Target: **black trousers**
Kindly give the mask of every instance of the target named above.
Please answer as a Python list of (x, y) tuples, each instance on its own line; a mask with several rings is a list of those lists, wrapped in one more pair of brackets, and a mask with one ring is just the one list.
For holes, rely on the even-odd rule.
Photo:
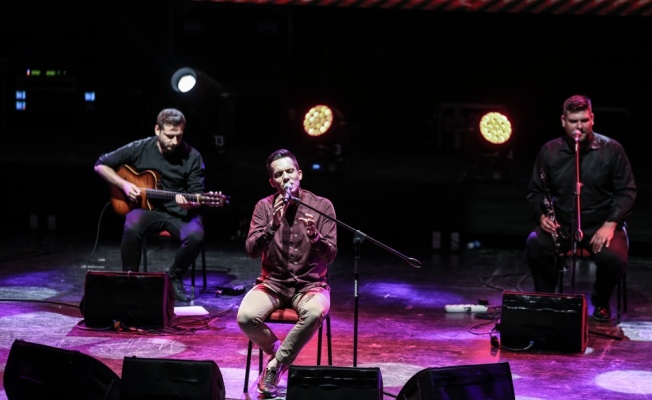
[[(578, 247), (587, 249), (591, 255), (596, 266), (596, 276), (592, 291), (591, 300), (594, 307), (609, 307), (609, 303), (614, 290), (625, 271), (627, 263), (629, 242), (626, 228), (616, 230), (609, 246), (596, 253), (592, 252), (589, 244), (593, 235), (585, 235), (578, 245)], [(559, 266), (556, 247), (551, 235), (544, 231), (538, 225), (529, 235), (526, 242), (526, 254), (529, 267), (533, 277), (534, 286), (536, 292), (554, 293), (559, 281)], [(570, 250), (572, 244), (570, 238), (560, 238), (559, 242), (562, 255)]]
[(203, 219), (200, 215), (185, 220), (161, 211), (153, 211), (142, 209), (132, 209), (126, 216), (121, 244), (122, 267), (124, 271), (138, 271), (141, 260), (142, 242), (146, 234), (163, 230), (169, 231), (172, 236), (180, 240), (180, 246), (170, 267), (170, 273), (179, 280), (197, 257), (204, 239)]

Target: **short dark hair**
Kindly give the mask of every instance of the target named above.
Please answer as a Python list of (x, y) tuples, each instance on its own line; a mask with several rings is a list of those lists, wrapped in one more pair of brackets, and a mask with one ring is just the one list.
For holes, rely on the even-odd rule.
[(283, 158), (288, 157), (292, 160), (295, 165), (297, 169), (300, 169), (298, 161), (293, 153), (286, 149), (280, 149), (275, 151), (269, 155), (266, 161), (266, 165), (270, 178), (273, 176), (273, 171), (271, 167), (271, 163), (276, 160)]
[(186, 125), (186, 119), (183, 113), (177, 109), (173, 108), (166, 108), (161, 111), (158, 115), (157, 120), (157, 124), (160, 130), (164, 129), (164, 125), (179, 126), (183, 129)]
[(592, 112), (592, 105), (591, 100), (588, 96), (584, 95), (578, 95), (574, 95), (570, 97), (564, 102), (563, 107), (562, 113), (573, 113), (586, 110)]

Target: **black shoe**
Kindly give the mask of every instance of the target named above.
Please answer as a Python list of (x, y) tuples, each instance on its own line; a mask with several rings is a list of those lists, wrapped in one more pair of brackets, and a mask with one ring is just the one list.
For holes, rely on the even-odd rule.
[(593, 314), (593, 319), (599, 322), (607, 322), (609, 321), (611, 317), (611, 313), (609, 308), (607, 307), (595, 307)]
[(282, 375), (287, 369), (288, 367), (284, 365), (279, 363), (276, 368), (265, 368), (259, 377), (257, 387), (257, 391), (262, 394), (264, 398), (273, 398), (277, 396), (278, 388), (278, 384)]
[(174, 277), (170, 276), (170, 283), (172, 287), (174, 292), (175, 298), (178, 301), (186, 302), (190, 301), (190, 297), (186, 291), (182, 281)]

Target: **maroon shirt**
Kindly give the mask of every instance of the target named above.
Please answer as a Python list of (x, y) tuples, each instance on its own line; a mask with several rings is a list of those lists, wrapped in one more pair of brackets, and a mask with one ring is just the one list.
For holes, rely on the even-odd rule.
[[(253, 258), (262, 257), (262, 270), (257, 282), (264, 282), (266, 286), (280, 294), (291, 297), (298, 292), (304, 292), (313, 287), (327, 285), (327, 269), (329, 264), (333, 262), (337, 254), (337, 224), (332, 220), (301, 204), (291, 203), (288, 207), (277, 232), (272, 229), (274, 199), (279, 195), (273, 194), (258, 201), (253, 211), (248, 235), (245, 243), (247, 254)], [(335, 219), (335, 210), (330, 200), (316, 195), (306, 190), (301, 190), (299, 198), (304, 203)], [(307, 236), (304, 224), (298, 220), (306, 213), (313, 215), (317, 231), (322, 237), (313, 244)]]

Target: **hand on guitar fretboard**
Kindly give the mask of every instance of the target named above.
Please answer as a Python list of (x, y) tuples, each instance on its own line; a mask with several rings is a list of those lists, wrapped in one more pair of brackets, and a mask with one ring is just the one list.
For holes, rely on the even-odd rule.
[(141, 208), (154, 209), (149, 202), (150, 199), (162, 200), (167, 201), (174, 200), (177, 194), (182, 195), (187, 201), (210, 207), (221, 207), (229, 203), (230, 197), (225, 195), (220, 191), (215, 192), (211, 191), (206, 193), (199, 194), (181, 193), (157, 189), (158, 185), (159, 174), (155, 171), (150, 170), (146, 170), (139, 173), (129, 166), (124, 166), (115, 171), (125, 180), (139, 187), (141, 191), (141, 196), (135, 203), (125, 198), (124, 193), (116, 185), (111, 185), (111, 201), (114, 211), (119, 214), (123, 215), (135, 208)]

